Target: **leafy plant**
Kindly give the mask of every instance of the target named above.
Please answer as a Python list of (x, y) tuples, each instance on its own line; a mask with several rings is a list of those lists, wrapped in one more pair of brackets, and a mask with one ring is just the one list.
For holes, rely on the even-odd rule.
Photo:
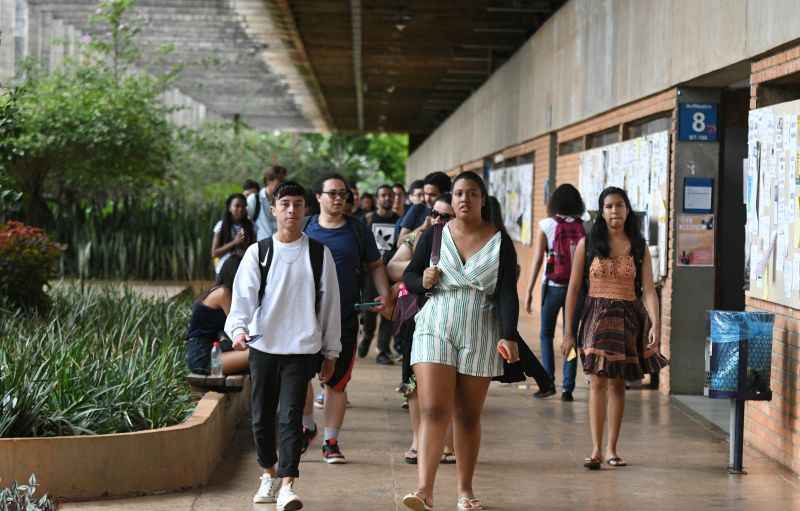
[(6, 488), (0, 487), (0, 511), (55, 511), (55, 506), (51, 500), (45, 495), (38, 499), (34, 497), (38, 483), (34, 473), (29, 478), (27, 485), (19, 485), (16, 481), (12, 481), (10, 487)]
[(133, 43), (137, 30), (126, 23), (125, 14), (132, 4), (131, 0), (109, 0), (101, 3), (98, 18), (110, 28), (108, 39), (96, 39), (89, 44), (85, 58), (67, 62), (60, 68), (47, 72), (31, 62), (26, 64), (24, 80), (0, 106), (6, 118), (0, 150), (0, 161), (23, 193), (25, 217), (29, 223), (42, 226), (50, 221), (50, 213), (44, 198), (47, 194), (63, 205), (96, 194), (115, 195), (108, 191), (122, 192), (150, 184), (162, 178), (172, 150), (172, 129), (166, 117), (173, 109), (165, 106), (158, 98), (174, 81), (174, 73), (157, 76), (135, 70), (134, 61), (138, 54)]
[(40, 309), (47, 305), (47, 296), (44, 289), (50, 280), (57, 276), (57, 264), (63, 249), (46, 235), (43, 230), (25, 225), (15, 221), (11, 221), (0, 227), (0, 293), (6, 296), (13, 303), (21, 307)]
[(222, 217), (224, 205), (208, 204), (188, 205), (187, 201), (158, 195), (151, 197), (132, 197), (103, 204), (83, 203), (54, 209), (54, 231), (56, 238), (67, 246), (61, 265), (61, 274), (86, 278), (161, 280), (184, 280), (207, 279), (211, 276), (212, 265), (210, 252), (213, 224)]
[(190, 309), (188, 302), (141, 297), (129, 290), (78, 288), (63, 284), (56, 287), (49, 313), (39, 317), (28, 315), (8, 304), (0, 305), (0, 313), (5, 319), (0, 325), (0, 437), (19, 437), (98, 434), (144, 430), (176, 424), (184, 420), (193, 408), (190, 391), (184, 380), (186, 370), (184, 337)]

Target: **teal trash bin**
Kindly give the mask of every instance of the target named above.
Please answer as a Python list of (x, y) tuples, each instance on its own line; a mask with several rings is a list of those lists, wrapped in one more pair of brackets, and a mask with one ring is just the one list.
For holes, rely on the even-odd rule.
[(747, 312), (711, 310), (708, 314), (710, 349), (707, 353), (706, 395), (712, 398), (727, 398), (739, 400), (771, 400), (770, 380), (774, 315), (766, 312)]

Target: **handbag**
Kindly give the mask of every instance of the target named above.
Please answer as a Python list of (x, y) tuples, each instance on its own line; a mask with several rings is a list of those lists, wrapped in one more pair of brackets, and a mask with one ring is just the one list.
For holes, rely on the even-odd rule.
[[(392, 318), (393, 324), (393, 335), (397, 335), (405, 322), (414, 317), (420, 308), (420, 301), (424, 298), (410, 292), (403, 282), (397, 284), (398, 292), (394, 307)], [(433, 238), (430, 258), (434, 265), (438, 264), (440, 257), (441, 246), (444, 224), (437, 223), (432, 226), (433, 232)]]

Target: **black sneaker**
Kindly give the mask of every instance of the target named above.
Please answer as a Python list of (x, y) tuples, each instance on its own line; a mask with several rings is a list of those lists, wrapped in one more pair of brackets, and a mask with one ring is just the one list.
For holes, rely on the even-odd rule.
[(556, 394), (556, 390), (555, 387), (549, 387), (551, 388), (541, 389), (532, 395), (534, 396), (533, 397), (538, 399), (542, 399), (547, 398)]
[(323, 461), (329, 464), (345, 464), (346, 460), (343, 454), (341, 452), (336, 439), (330, 439), (325, 441), (322, 447)]
[(394, 365), (394, 361), (385, 354), (383, 353), (379, 353), (376, 358), (376, 363), (382, 365)]
[(359, 358), (364, 358), (368, 355), (371, 342), (365, 339), (359, 343), (357, 352)]
[(571, 391), (564, 391), (561, 396), (561, 400), (565, 402), (572, 402), (575, 400)]
[(302, 436), (301, 455), (305, 453), (308, 449), (311, 443), (318, 433), (318, 427), (315, 425), (313, 429), (303, 427)]

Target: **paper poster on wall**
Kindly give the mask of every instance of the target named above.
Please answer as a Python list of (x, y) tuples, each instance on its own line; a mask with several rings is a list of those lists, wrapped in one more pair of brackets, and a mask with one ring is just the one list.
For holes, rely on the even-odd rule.
[(714, 266), (714, 215), (678, 215), (678, 230), (677, 249), (679, 266)]
[(501, 205), (505, 227), (510, 237), (515, 240), (529, 245), (532, 241), (532, 219), (533, 211), (532, 207), (533, 187), (533, 163), (518, 165), (495, 169), (491, 171), (489, 182), (489, 193), (498, 199)]

